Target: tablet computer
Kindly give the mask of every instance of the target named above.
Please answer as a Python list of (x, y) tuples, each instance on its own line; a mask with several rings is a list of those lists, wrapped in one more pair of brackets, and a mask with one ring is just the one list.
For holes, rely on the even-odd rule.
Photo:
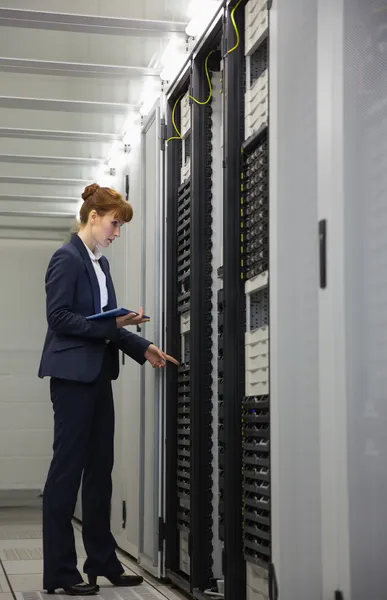
[[(107, 311), (103, 312), (86, 317), (89, 320), (97, 320), (109, 318), (116, 318), (118, 317), (127, 315), (131, 313), (138, 315), (139, 313), (135, 311), (126, 309), (124, 308), (117, 308)], [(142, 317), (145, 319), (149, 319), (149, 317), (145, 315)]]

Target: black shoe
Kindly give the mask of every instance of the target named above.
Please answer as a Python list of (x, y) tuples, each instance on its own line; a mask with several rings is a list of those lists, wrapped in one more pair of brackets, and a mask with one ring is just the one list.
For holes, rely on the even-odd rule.
[[(88, 596), (95, 595), (99, 593), (99, 587), (95, 584), (80, 583), (69, 587), (63, 588), (64, 595), (75, 596)], [(47, 594), (55, 594), (55, 590), (49, 589), (51, 590), (47, 590)]]
[[(120, 575), (111, 577), (105, 576), (112, 585), (116, 587), (128, 587), (135, 586), (139, 585), (143, 583), (143, 577), (138, 575), (125, 575), (124, 574)], [(89, 582), (91, 586), (96, 585), (97, 581), (97, 577), (93, 576), (88, 576)]]

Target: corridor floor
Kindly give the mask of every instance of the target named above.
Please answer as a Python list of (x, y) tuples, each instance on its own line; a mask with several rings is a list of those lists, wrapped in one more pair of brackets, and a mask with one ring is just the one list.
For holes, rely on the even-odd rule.
[[(42, 592), (42, 550), (41, 527), (41, 512), (39, 508), (0, 508), (0, 600), (50, 600), (54, 598), (58, 600), (64, 600), (69, 597), (57, 593), (54, 597), (49, 596)], [(120, 555), (120, 560), (128, 573), (134, 572), (143, 575), (145, 581), (141, 586), (130, 588), (113, 588), (107, 580), (99, 579), (100, 589), (100, 595), (93, 598), (100, 600), (187, 600), (183, 595), (158, 581), (154, 579), (140, 568), (136, 563), (124, 555)], [(78, 557), (81, 570), (85, 555), (80, 531), (76, 527), (75, 532)]]

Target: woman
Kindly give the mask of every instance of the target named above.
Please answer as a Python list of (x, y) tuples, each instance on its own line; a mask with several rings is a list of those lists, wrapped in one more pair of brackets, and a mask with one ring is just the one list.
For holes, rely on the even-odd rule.
[[(51, 260), (46, 275), (46, 301), (48, 328), (39, 373), (40, 377), (50, 376), (50, 390), (54, 413), (54, 453), (43, 495), (44, 589), (51, 593), (60, 588), (68, 595), (92, 595), (98, 593), (97, 576), (104, 576), (117, 586), (137, 585), (142, 582), (142, 577), (123, 575), (124, 571), (115, 553), (116, 543), (110, 530), (110, 506), (112, 491), (111, 473), (113, 466), (114, 410), (111, 381), (119, 376), (119, 349), (142, 365), (147, 361), (154, 367), (164, 367), (167, 360), (178, 363), (144, 338), (128, 332), (123, 327), (144, 323), (143, 312), (122, 317), (89, 321), (87, 316), (118, 307), (107, 259), (103, 257), (98, 248), (106, 248), (119, 236), (121, 226), (132, 219), (133, 213), (131, 206), (114, 190), (93, 184), (87, 187), (82, 195), (84, 202), (80, 212), (81, 228), (68, 244), (56, 251)], [(78, 570), (72, 521), (82, 474), (82, 500), (83, 538), (87, 556), (84, 568), (90, 582), (84, 583)]]

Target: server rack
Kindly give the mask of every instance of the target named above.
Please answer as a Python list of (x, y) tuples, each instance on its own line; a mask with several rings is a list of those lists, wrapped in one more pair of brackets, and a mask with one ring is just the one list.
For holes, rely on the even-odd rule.
[[(178, 374), (169, 370), (167, 381), (167, 485), (166, 561), (167, 574), (173, 581), (199, 599), (219, 576), (224, 579), (224, 598), (229, 599), (276, 597), (271, 575), (269, 414), (268, 169), (268, 5), (260, 0), (226, 2), (167, 94), (167, 168), (168, 264), (167, 339), (169, 348), (182, 356), (182, 366)], [(207, 88), (205, 64), (211, 52), (212, 71), (220, 71), (223, 113), (221, 153), (223, 158), (222, 247), (223, 260), (214, 259), (215, 228), (221, 225), (212, 221), (214, 202), (212, 195), (212, 102), (194, 102), (193, 98), (205, 99)], [(214, 566), (213, 557), (220, 547), (222, 551), (221, 574)], [(214, 488), (219, 497), (215, 512)]]
[[(179, 100), (187, 91), (190, 84), (190, 65), (187, 65), (184, 74), (173, 92), (167, 100), (166, 162), (167, 246), (167, 347), (180, 358), (181, 366), (178, 371), (168, 368), (166, 379), (166, 503), (165, 551), (166, 575), (180, 586), (190, 592), (189, 574), (190, 510), (191, 439), (190, 435), (191, 411), (189, 329), (190, 293), (190, 264), (191, 256), (190, 233), (190, 216), (191, 207), (190, 180), (181, 182), (182, 150), (179, 136), (173, 123), (181, 121), (181, 106)], [(185, 335), (185, 346), (181, 347), (181, 335)], [(185, 313), (186, 319), (181, 318)]]
[[(269, 3), (264, 0), (229, 3), (229, 14), (233, 6), (235, 23), (229, 20), (226, 31), (227, 41), (231, 38), (236, 23), (241, 41), (230, 51), (228, 42), (225, 64), (226, 102), (225, 171), (225, 206), (224, 231), (229, 241), (224, 262), (224, 328), (224, 375), (225, 437), (225, 465), (233, 460), (241, 463), (242, 483), (236, 466), (231, 472), (225, 471), (225, 523), (226, 597), (234, 597), (242, 584), (240, 577), (244, 573), (247, 598), (275, 598), (278, 594), (271, 559), (270, 468), (269, 323), (269, 223), (268, 156), (268, 59)], [(237, 520), (231, 530), (232, 513), (240, 516), (239, 505), (244, 507), (240, 524)], [(231, 560), (227, 555), (230, 548), (233, 553)], [(240, 358), (235, 362), (235, 354)]]
[(242, 410), (243, 450), (243, 467), (244, 553), (246, 561), (247, 598), (258, 596), (274, 598), (278, 596), (274, 571), (271, 561), (271, 488), (270, 465), (270, 330), (269, 283), (269, 154), (268, 142), (269, 112), (269, 3), (264, 0), (248, 0), (244, 7), (245, 53), (245, 73), (244, 142), (242, 146), (242, 228), (241, 232), (242, 252), (242, 268), (246, 306), (245, 355), (245, 395)]
[(212, 103), (209, 95), (208, 84), (204, 67), (215, 54), (211, 40), (207, 39), (205, 44), (195, 56), (192, 65), (192, 97), (206, 103), (206, 96), (210, 101), (206, 104), (192, 103), (192, 214), (191, 237), (192, 251), (195, 257), (192, 264), (192, 299), (191, 308), (192, 330), (192, 415), (193, 438), (192, 475), (194, 485), (192, 491), (192, 586), (197, 592), (204, 591), (210, 587), (212, 576), (212, 530), (213, 526), (212, 513), (212, 464), (213, 460), (212, 435), (212, 239)]
[(167, 429), (166, 568), (167, 576), (185, 590), (200, 598), (212, 587), (214, 574), (214, 515), (213, 472), (213, 332), (212, 323), (213, 301), (212, 252), (212, 186), (213, 180), (212, 157), (212, 92), (212, 74), (220, 69), (220, 47), (223, 11), (219, 11), (201, 44), (197, 45), (181, 75), (167, 93), (167, 132), (166, 161), (167, 165), (168, 263), (167, 335), (168, 347), (173, 348), (181, 358), (181, 366), (178, 373), (169, 373), (167, 381)]
[[(223, 497), (224, 511), (223, 515), (224, 527), (224, 554), (225, 596), (226, 600), (246, 597), (246, 573), (243, 553), (242, 488), (242, 452), (241, 405), (244, 394), (244, 338), (245, 306), (243, 280), (241, 276), (241, 205), (240, 201), (241, 187), (241, 147), (243, 142), (244, 114), (243, 88), (244, 84), (244, 48), (243, 12), (240, 2), (230, 2), (227, 6), (223, 48), (224, 64), (225, 107), (224, 112), (224, 240), (225, 238), (223, 273), (224, 282), (223, 293), (223, 333), (224, 347), (223, 354), (224, 368), (223, 383), (224, 435), (224, 488)], [(239, 34), (239, 44), (236, 40), (235, 25)], [(231, 14), (235, 21), (234, 25)]]

